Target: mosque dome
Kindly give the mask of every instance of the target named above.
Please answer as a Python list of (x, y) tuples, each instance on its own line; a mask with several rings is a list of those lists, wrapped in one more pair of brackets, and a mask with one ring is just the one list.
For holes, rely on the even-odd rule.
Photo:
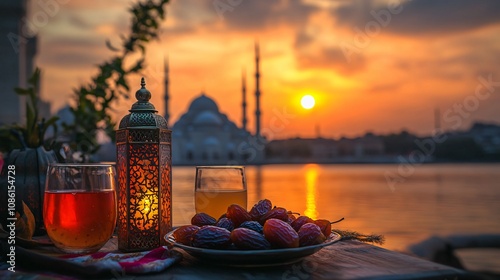
[(205, 95), (205, 93), (202, 93), (201, 95), (194, 100), (192, 102), (189, 108), (189, 111), (197, 112), (206, 111), (219, 112), (219, 110), (217, 104), (210, 98)]
[(193, 124), (198, 125), (214, 125), (219, 126), (223, 124), (222, 120), (216, 113), (211, 111), (206, 110), (201, 112), (193, 119)]

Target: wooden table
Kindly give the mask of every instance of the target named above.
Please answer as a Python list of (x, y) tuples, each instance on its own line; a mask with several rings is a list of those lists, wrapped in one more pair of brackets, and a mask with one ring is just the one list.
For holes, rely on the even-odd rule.
[(217, 267), (205, 264), (184, 253), (184, 259), (178, 264), (163, 273), (156, 275), (142, 276), (140, 279), (232, 279), (279, 279), (288, 280), (311, 279), (444, 279), (454, 280), (459, 279), (481, 279), (476, 276), (465, 271), (438, 264), (357, 241), (342, 241), (325, 248), (295, 264), (274, 267), (260, 268), (239, 268)]
[[(296, 263), (287, 265), (267, 267), (251, 267), (247, 268), (237, 267), (216, 266), (207, 264), (192, 257), (180, 249), (174, 249), (181, 251), (184, 257), (181, 262), (158, 274), (140, 275), (115, 275), (113, 279), (187, 279), (191, 280), (202, 279), (215, 279), (219, 280), (230, 279), (273, 279), (292, 280), (315, 279), (440, 279), (444, 280), (473, 279), (482, 279), (478, 275), (468, 272), (421, 259), (357, 241), (341, 241), (324, 248), (318, 252)], [(117, 246), (116, 238), (112, 238), (100, 251), (117, 251)], [(38, 253), (51, 255), (51, 250), (37, 250)], [(44, 271), (53, 270), (43, 264), (39, 264), (38, 268), (43, 267)], [(34, 260), (24, 260), (30, 264), (35, 264)], [(57, 269), (61, 264), (52, 265)]]

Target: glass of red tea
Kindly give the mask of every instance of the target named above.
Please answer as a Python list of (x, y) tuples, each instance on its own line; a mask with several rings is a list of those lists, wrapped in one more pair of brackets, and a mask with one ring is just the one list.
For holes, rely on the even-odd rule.
[(44, 224), (48, 235), (57, 248), (67, 253), (90, 253), (98, 251), (111, 237), (115, 228), (117, 211), (115, 187), (115, 170), (112, 164), (51, 164), (48, 168), (47, 173), (43, 209)]

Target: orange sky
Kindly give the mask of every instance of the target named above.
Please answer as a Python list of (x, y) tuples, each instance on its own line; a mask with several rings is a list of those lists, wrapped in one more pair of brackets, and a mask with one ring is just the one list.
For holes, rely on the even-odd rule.
[[(500, 82), (500, 2), (492, 0), (470, 1), (466, 0), (444, 1), (422, 0), (406, 1), (244, 0), (238, 1), (216, 0), (174, 0), (169, 4), (167, 19), (162, 25), (161, 40), (148, 45), (147, 68), (143, 73), (153, 94), (152, 103), (163, 115), (163, 59), (167, 54), (170, 60), (171, 124), (176, 121), (202, 89), (218, 103), (221, 111), (237, 124), (241, 125), (241, 72), (246, 68), (249, 127), (254, 130), (254, 39), (260, 41), (262, 82), (262, 126), (270, 139), (299, 136), (314, 137), (318, 125), (323, 137), (357, 136), (369, 131), (380, 133), (396, 132), (402, 129), (421, 134), (430, 134), (434, 126), (434, 110), (438, 107), (443, 115), (442, 126), (447, 129), (467, 127), (476, 120), (500, 123), (500, 84), (494, 84), (486, 98), (478, 99), (474, 94), (480, 84), (478, 77)], [(39, 40), (37, 65), (43, 69), (42, 98), (53, 102), (53, 112), (68, 103), (72, 88), (87, 82), (95, 70), (95, 66), (113, 54), (105, 46), (105, 39), (119, 43), (118, 34), (128, 32), (129, 16), (127, 9), (133, 1), (61, 0), (58, 11), (38, 30)], [(300, 97), (311, 93), (316, 99), (316, 105), (311, 111), (300, 108)], [(117, 119), (126, 114), (132, 102), (123, 101), (117, 109)], [(237, 3), (223, 13), (215, 8), (221, 3)], [(42, 8), (34, 0), (34, 12)], [(457, 110), (461, 105), (467, 106), (464, 113)], [(139, 89), (138, 79), (130, 83)]]

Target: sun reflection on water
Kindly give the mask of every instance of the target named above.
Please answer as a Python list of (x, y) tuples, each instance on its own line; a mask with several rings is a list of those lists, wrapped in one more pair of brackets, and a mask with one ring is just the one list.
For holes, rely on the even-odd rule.
[(304, 214), (312, 219), (317, 219), (318, 213), (316, 206), (317, 182), (319, 167), (317, 164), (308, 164), (305, 166), (306, 192), (306, 209)]

